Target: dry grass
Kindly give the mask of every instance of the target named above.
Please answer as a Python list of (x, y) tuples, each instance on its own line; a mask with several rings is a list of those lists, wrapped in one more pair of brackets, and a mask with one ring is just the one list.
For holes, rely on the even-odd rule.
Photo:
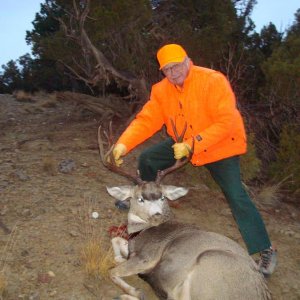
[(12, 254), (12, 251), (14, 246), (16, 242), (16, 234), (17, 230), (16, 229), (17, 227), (15, 226), (10, 234), (9, 238), (2, 250), (1, 248), (0, 255), (0, 300), (5, 299), (5, 295), (7, 291), (8, 281), (8, 280), (5, 274), (6, 268), (6, 264)]
[(43, 102), (41, 106), (45, 108), (55, 108), (57, 106), (57, 102), (49, 99), (50, 100), (48, 100), (44, 102)]
[(279, 205), (281, 201), (280, 200), (280, 190), (283, 184), (289, 180), (291, 176), (287, 176), (279, 182), (275, 184), (271, 185), (265, 185), (258, 194), (255, 198), (258, 203), (258, 205), (273, 207), (275, 207)]
[(15, 97), (17, 101), (22, 102), (32, 102), (34, 101), (33, 96), (33, 95), (24, 91), (20, 90), (12, 92), (14, 97)]
[(56, 165), (54, 159), (49, 157), (45, 157), (42, 162), (43, 170), (43, 171), (47, 173), (48, 175), (53, 176), (56, 174)]
[(90, 278), (107, 280), (109, 275), (109, 269), (115, 266), (114, 259), (113, 250), (110, 241), (110, 239), (103, 231), (99, 232), (99, 228), (104, 227), (100, 225), (104, 220), (102, 220), (102, 215), (96, 220), (91, 217), (93, 211), (99, 212), (102, 210), (99, 206), (100, 201), (96, 196), (86, 195), (84, 198), (83, 203), (78, 212), (77, 220), (79, 227), (83, 234), (86, 239), (81, 252), (81, 257), (82, 265), (86, 273)]
[(40, 98), (44, 99), (43, 104), (42, 102), (42, 107), (49, 108), (53, 108), (57, 107), (57, 100), (56, 93), (52, 93), (50, 94), (43, 94), (39, 96)]
[(7, 288), (7, 280), (5, 276), (4, 272), (0, 272), (0, 299), (3, 299), (4, 295), (5, 296)]
[(277, 185), (271, 185), (267, 186), (264, 186), (255, 198), (258, 205), (259, 206), (277, 207), (280, 203), (279, 194), (279, 186)]
[(114, 266), (113, 251), (111, 246), (108, 250), (100, 239), (90, 239), (84, 247), (82, 251), (82, 259), (85, 271), (88, 275), (95, 278), (108, 279), (109, 275), (109, 270)]
[(36, 97), (41, 98), (48, 98), (49, 94), (49, 93), (43, 90), (38, 90), (40, 91), (36, 91), (34, 94)]

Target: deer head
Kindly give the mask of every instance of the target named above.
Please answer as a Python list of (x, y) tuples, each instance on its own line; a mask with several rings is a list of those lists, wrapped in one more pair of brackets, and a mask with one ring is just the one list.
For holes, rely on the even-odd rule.
[(175, 200), (187, 194), (188, 189), (186, 188), (169, 185), (158, 184), (155, 182), (145, 182), (144, 184), (133, 186), (107, 187), (107, 190), (110, 195), (116, 199), (123, 201), (129, 199), (130, 201), (130, 209), (128, 215), (128, 233), (136, 232), (154, 226), (156, 226), (172, 218), (173, 216), (168, 204), (168, 200)]
[[(98, 137), (99, 149), (102, 162), (105, 167), (114, 172), (131, 179), (137, 184), (133, 186), (131, 185), (116, 187), (107, 187), (107, 190), (110, 195), (116, 199), (121, 201), (130, 200), (130, 209), (128, 215), (128, 233), (134, 233), (153, 226), (156, 226), (172, 218), (172, 214), (167, 200), (173, 201), (187, 194), (188, 190), (187, 188), (161, 184), (162, 178), (167, 174), (185, 165), (189, 160), (192, 154), (187, 158), (183, 160), (177, 160), (175, 164), (169, 168), (158, 172), (156, 180), (151, 182), (144, 182), (138, 175), (132, 175), (118, 167), (114, 164), (114, 160), (111, 154), (114, 146), (113, 144), (111, 147), (112, 137), (111, 122), (109, 128), (110, 133), (109, 135), (105, 132), (101, 133), (101, 125), (98, 130)], [(180, 137), (176, 131), (175, 124), (172, 122), (175, 135), (179, 142), (183, 137), (186, 129), (186, 125)], [(105, 153), (102, 135), (106, 136), (108, 143), (108, 151)]]

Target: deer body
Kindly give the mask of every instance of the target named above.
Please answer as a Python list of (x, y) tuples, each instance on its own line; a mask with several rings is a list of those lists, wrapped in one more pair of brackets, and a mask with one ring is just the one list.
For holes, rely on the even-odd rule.
[(119, 299), (144, 299), (142, 292), (126, 283), (122, 278), (128, 276), (137, 274), (151, 285), (159, 299), (180, 300), (213, 300), (272, 299), (263, 277), (259, 272), (256, 264), (244, 249), (231, 239), (216, 233), (203, 231), (191, 224), (184, 224), (174, 221), (167, 199), (174, 200), (186, 194), (187, 189), (150, 182), (140, 185), (108, 188), (108, 193), (120, 200), (130, 199), (130, 209), (128, 215), (128, 229), (129, 233), (139, 232), (139, 234), (128, 241), (116, 237), (112, 242), (119, 265), (112, 269), (110, 274), (112, 281), (127, 293), (119, 297)]

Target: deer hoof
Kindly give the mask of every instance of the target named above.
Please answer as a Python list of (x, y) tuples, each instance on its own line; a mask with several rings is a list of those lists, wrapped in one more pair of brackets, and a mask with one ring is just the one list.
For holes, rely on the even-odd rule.
[(119, 256), (115, 256), (114, 259), (117, 264), (118, 262), (118, 264), (123, 262), (127, 260), (128, 259), (123, 258), (122, 256), (118, 255)]

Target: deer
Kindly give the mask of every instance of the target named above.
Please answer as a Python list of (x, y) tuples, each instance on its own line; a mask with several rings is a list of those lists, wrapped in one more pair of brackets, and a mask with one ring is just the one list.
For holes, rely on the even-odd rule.
[[(106, 187), (108, 194), (118, 200), (125, 201), (130, 201), (127, 229), (130, 238), (115, 237), (111, 240), (116, 266), (109, 270), (110, 280), (125, 293), (114, 299), (125, 300), (146, 299), (142, 290), (127, 283), (123, 278), (132, 275), (137, 275), (148, 283), (152, 288), (158, 299), (173, 300), (259, 300), (272, 299), (271, 294), (266, 284), (264, 277), (259, 271), (257, 265), (245, 249), (232, 239), (218, 233), (205, 231), (193, 224), (181, 223), (175, 220), (168, 202), (176, 200), (188, 194), (188, 188), (162, 184), (162, 179), (168, 174), (180, 168), (188, 162), (192, 154), (184, 160), (177, 160), (175, 164), (169, 168), (158, 172), (156, 180), (152, 182), (145, 182), (140, 178), (139, 174), (133, 175), (121, 169), (115, 165), (111, 153), (113, 149), (111, 123), (110, 126), (110, 134), (101, 132), (101, 125), (98, 129), (98, 136), (99, 150), (102, 163), (111, 171), (133, 180), (135, 184), (122, 186)], [(178, 141), (183, 138), (186, 126), (180, 136), (177, 132), (176, 127), (172, 121), (174, 133)], [(109, 150), (105, 152), (102, 137), (103, 133), (108, 140)]]

